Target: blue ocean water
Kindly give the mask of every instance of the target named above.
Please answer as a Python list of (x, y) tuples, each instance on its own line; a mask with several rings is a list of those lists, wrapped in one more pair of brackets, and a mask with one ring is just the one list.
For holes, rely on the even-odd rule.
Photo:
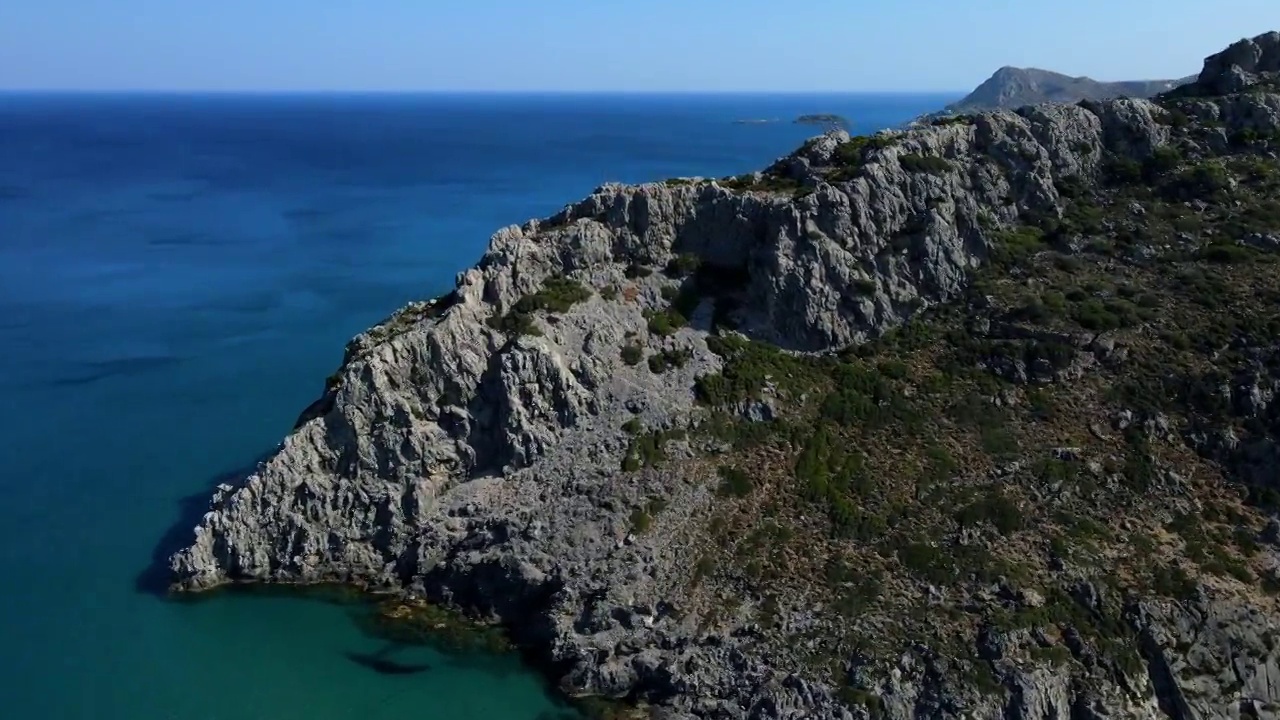
[[(234, 476), (278, 442), (339, 362), (345, 340), (409, 300), (436, 296), (479, 256), (496, 227), (551, 214), (605, 181), (644, 181), (684, 175), (722, 176), (757, 169), (817, 131), (785, 121), (802, 113), (840, 113), (864, 132), (899, 124), (955, 98), (941, 95), (241, 96), (0, 95), (0, 579), (0, 715), (9, 718), (312, 720), (408, 717), (531, 720), (559, 710), (537, 677), (511, 658), (448, 654), (431, 647), (407, 648), (396, 659), (432, 665), (421, 675), (382, 676), (348, 660), (347, 652), (374, 652), (383, 646), (354, 621), (361, 609), (296, 597), (223, 594), (196, 602), (171, 602), (156, 594), (155, 561), (185, 539), (213, 483)], [(734, 124), (754, 118), (781, 118), (782, 123)]]

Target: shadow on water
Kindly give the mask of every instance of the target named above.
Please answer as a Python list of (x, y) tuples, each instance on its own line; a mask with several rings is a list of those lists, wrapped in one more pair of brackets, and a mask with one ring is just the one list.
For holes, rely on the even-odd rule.
[(167, 597), (171, 574), (168, 558), (175, 552), (190, 544), (194, 536), (194, 528), (209, 509), (210, 500), (217, 486), (221, 484), (239, 485), (246, 477), (254, 472), (260, 463), (274, 455), (274, 450), (263, 453), (251, 462), (233, 470), (218, 474), (207, 484), (207, 488), (182, 498), (178, 502), (177, 520), (161, 537), (153, 549), (149, 564), (135, 577), (135, 589), (140, 593)]
[(10, 200), (15, 201), (27, 199), (32, 196), (32, 192), (27, 188), (18, 185), (0, 184), (0, 201)]
[(179, 248), (194, 247), (219, 247), (231, 244), (227, 239), (204, 232), (186, 232), (155, 236), (146, 240), (147, 245), (155, 247), (175, 247)]
[(429, 664), (421, 663), (417, 664), (401, 662), (390, 658), (389, 656), (408, 647), (398, 643), (388, 643), (376, 652), (370, 653), (344, 652), (345, 656), (354, 663), (383, 675), (407, 675), (420, 673), (432, 669)]
[(176, 365), (184, 361), (182, 357), (162, 355), (163, 356), (146, 356), (85, 363), (80, 366), (82, 372), (57, 378), (50, 383), (54, 386), (62, 387), (86, 385), (118, 376), (142, 374)]

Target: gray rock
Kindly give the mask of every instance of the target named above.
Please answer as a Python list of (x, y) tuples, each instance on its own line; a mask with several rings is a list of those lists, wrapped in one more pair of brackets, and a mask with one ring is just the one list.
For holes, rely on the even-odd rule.
[(1197, 83), (1212, 94), (1227, 94), (1239, 92), (1255, 82), (1258, 74), (1280, 72), (1280, 32), (1272, 31), (1250, 39), (1243, 39), (1233, 44), (1223, 51), (1207, 58)]
[[(704, 634), (678, 618), (699, 553), (693, 540), (714, 499), (714, 486), (658, 470), (618, 471), (629, 441), (621, 425), (636, 418), (648, 429), (681, 428), (693, 413), (695, 378), (721, 367), (708, 348), (705, 311), (669, 341), (692, 352), (687, 364), (660, 374), (621, 362), (620, 348), (648, 334), (644, 310), (659, 305), (665, 277), (627, 278), (631, 264), (662, 266), (679, 253), (698, 253), (708, 265), (746, 278), (738, 324), (746, 334), (798, 351), (828, 351), (867, 340), (929, 306), (956, 298), (990, 252), (991, 229), (1013, 222), (1021, 211), (1059, 212), (1057, 177), (1095, 177), (1104, 150), (1140, 159), (1169, 140), (1162, 109), (1146, 100), (1116, 100), (981, 114), (972, 121), (897, 134), (852, 176), (829, 183), (823, 173), (848, 135), (828, 133), (770, 168), (813, 188), (806, 197), (730, 189), (715, 182), (603, 186), (553, 217), (497, 231), (477, 266), (459, 275), (454, 292), (434, 302), (412, 304), (351, 341), (336, 379), (269, 460), (237, 487), (219, 488), (187, 547), (172, 557), (175, 589), (202, 590), (233, 582), (344, 582), (431, 598), (500, 619), (564, 672), (566, 689), (617, 696), (637, 693), (670, 718), (862, 718), (815, 679), (787, 673), (753, 640), (750, 615), (728, 619), (725, 633)], [(1151, 678), (1090, 676), (1088, 684), (1044, 668), (995, 665), (1007, 702), (952, 684), (958, 670), (924, 651), (908, 653), (875, 689), (887, 718), (1096, 718), (1217, 717), (1222, 707), (1251, 707), (1255, 717), (1273, 717), (1280, 687), (1271, 620), (1227, 603), (1206, 600), (1188, 607), (1143, 606), (1134, 610)], [(553, 318), (537, 315), (540, 334), (510, 339), (488, 325), (549, 279), (564, 275), (590, 287), (634, 287), (614, 301), (596, 295)], [(1200, 83), (1274, 71), (1275, 37), (1262, 36), (1207, 64)], [(1232, 130), (1280, 122), (1276, 96), (1203, 101)], [(1101, 339), (1064, 369), (1011, 360), (1008, 372), (1026, 380), (1077, 378), (1099, 354), (1113, 362), (1118, 351)], [(1225, 389), (1229, 397), (1258, 413), (1270, 405), (1275, 391), (1250, 380)], [(1203, 452), (1239, 454), (1248, 443), (1222, 431), (1196, 430)], [(667, 500), (649, 532), (634, 531), (630, 518), (653, 495)], [(950, 170), (914, 173), (902, 161), (910, 153), (947, 159)], [(740, 409), (751, 420), (770, 420), (777, 408), (765, 397)], [(990, 638), (991, 656), (1003, 658), (1003, 640)], [(1116, 418), (1118, 428), (1140, 421), (1127, 411)], [(1015, 477), (1022, 465), (1000, 467), (998, 477)], [(1021, 601), (1035, 608), (1038, 594), (1027, 590)], [(1273, 463), (1278, 450), (1256, 450)]]

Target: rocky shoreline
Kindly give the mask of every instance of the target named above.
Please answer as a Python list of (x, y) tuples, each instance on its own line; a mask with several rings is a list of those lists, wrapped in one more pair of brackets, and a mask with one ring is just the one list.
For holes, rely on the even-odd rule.
[[(956, 584), (898, 552), (904, 576), (878, 580), (880, 602), (911, 599), (915, 612), (969, 627), (955, 608), (975, 606), (1060, 628), (1047, 637), (1028, 627), (996, 635), (979, 628), (974, 642), (952, 655), (916, 638), (889, 652), (851, 651), (834, 638), (890, 636), (895, 615), (854, 612), (841, 621), (819, 609), (831, 603), (818, 590), (788, 579), (787, 594), (756, 593), (725, 569), (716, 551), (724, 508), (764, 508), (756, 527), (780, 528), (767, 504), (778, 487), (735, 474), (728, 464), (747, 451), (741, 436), (797, 419), (817, 391), (799, 387), (807, 372), (916, 318), (963, 303), (974, 312), (973, 283), (978, 273), (1001, 264), (1028, 217), (1061, 216), (1078, 194), (1063, 178), (1096, 178), (1115, 162), (1142, 164), (1176, 142), (1211, 149), (1242, 133), (1280, 133), (1280, 34), (1270, 33), (1211, 57), (1177, 113), (1158, 101), (1118, 100), (977, 114), (909, 131), (852, 139), (841, 131), (818, 137), (761, 173), (730, 179), (605, 186), (551, 218), (501, 229), (478, 264), (443, 299), (410, 305), (350, 342), (342, 365), (278, 450), (239, 486), (220, 487), (188, 547), (172, 556), (175, 591), (202, 591), (230, 583), (339, 583), (424, 598), (503, 625), (520, 645), (535, 648), (563, 691), (646, 703), (655, 717), (686, 718), (1108, 718), (1280, 717), (1280, 628), (1273, 605), (1215, 578), (1173, 598), (1135, 595), (1086, 576), (1055, 579), (1060, 595), (1008, 571)], [(1036, 335), (1081, 348), (1058, 366), (1056, 356), (982, 363), (996, 375), (1025, 379), (1046, 364), (1046, 384), (1112, 366), (1119, 355), (1095, 333)], [(798, 504), (793, 527), (761, 542), (784, 546), (816, 520)], [(753, 469), (794, 462), (766, 445), (752, 456)], [(1020, 471), (1006, 461), (975, 473), (988, 482)], [(959, 527), (949, 551), (959, 557), (976, 533)], [(1018, 342), (990, 324), (974, 335)], [(882, 364), (891, 385), (911, 371)], [(852, 588), (867, 578), (859, 571), (835, 583)], [(1254, 509), (1245, 509), (1239, 524), (1262, 522)], [(803, 567), (804, 550), (780, 563)], [(761, 374), (742, 358), (773, 364)], [(1115, 631), (1094, 639), (1084, 625)]]

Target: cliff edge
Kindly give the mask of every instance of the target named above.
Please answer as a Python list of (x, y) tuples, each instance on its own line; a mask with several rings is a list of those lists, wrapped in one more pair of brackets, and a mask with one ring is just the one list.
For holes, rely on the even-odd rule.
[(1101, 100), (1121, 98), (1148, 98), (1198, 80), (1196, 76), (1172, 80), (1099, 81), (1086, 77), (1075, 77), (1036, 68), (1019, 68), (1007, 66), (999, 69), (964, 98), (948, 106), (943, 113), (952, 114), (998, 109), (1015, 109), (1022, 106), (1046, 103), (1071, 103), (1086, 100)]
[(566, 692), (626, 699), (667, 718), (1280, 718), (1280, 520), (1280, 402), (1280, 275), (1280, 33), (1266, 33), (1209, 58), (1196, 82), (1154, 100), (1122, 99), (981, 113), (914, 130), (857, 137), (829, 132), (751, 176), (604, 186), (552, 217), (502, 229), (447, 296), (408, 306), (350, 342), (342, 365), (275, 454), (240, 485), (219, 488), (189, 547), (172, 556), (175, 590), (198, 591), (233, 582), (344, 583), (446, 603), (500, 622), (547, 663)]

